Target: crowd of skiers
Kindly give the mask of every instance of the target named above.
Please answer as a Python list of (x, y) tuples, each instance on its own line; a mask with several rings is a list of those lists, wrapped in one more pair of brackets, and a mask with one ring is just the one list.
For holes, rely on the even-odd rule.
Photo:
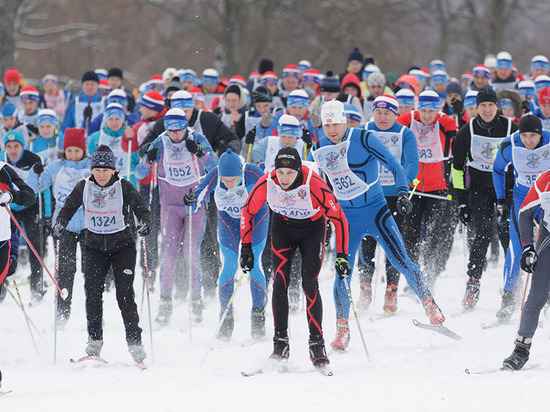
[[(48, 236), (54, 237), (58, 288), (67, 291), (66, 299), (57, 299), (56, 323), (62, 328), (70, 319), (76, 265), (84, 272), (89, 356), (99, 356), (103, 345), (102, 294), (114, 285), (131, 355), (138, 364), (145, 359), (133, 287), (136, 264), (142, 266), (149, 291), (154, 292), (157, 278), (160, 303), (155, 320), (161, 327), (170, 323), (174, 299), (188, 298), (193, 320), (201, 323), (205, 297), (219, 294), (219, 340), (231, 340), (234, 324), (232, 303), (239, 267), (250, 276), (252, 338), (259, 339), (266, 335), (265, 316), (269, 284), (273, 287), (274, 346), (272, 359), (289, 358), (288, 313), (299, 309), (302, 288), (306, 306), (311, 360), (316, 367), (327, 365), (318, 277), (327, 252), (335, 261), (334, 299), (337, 330), (331, 348), (345, 351), (350, 341), (349, 319), (351, 277), (356, 267), (360, 288), (358, 307), (365, 312), (372, 301), (377, 245), (385, 252), (386, 286), (383, 309), (386, 317), (396, 312), (400, 274), (404, 274), (410, 292), (418, 296), (432, 325), (442, 325), (446, 319), (430, 292), (450, 257), (457, 228), (466, 235), (469, 254), (462, 307), (472, 311), (480, 297), (480, 280), (487, 264), (487, 252), (497, 253), (499, 241), (505, 253), (503, 295), (496, 315), (499, 322), (508, 323), (519, 305), (518, 282), (522, 269), (532, 281), (513, 352), (502, 365), (519, 370), (526, 363), (539, 315), (549, 296), (550, 132), (550, 66), (546, 56), (535, 56), (526, 75), (519, 74), (509, 52), (500, 52), (457, 78), (449, 76), (444, 61), (433, 60), (428, 68), (412, 67), (400, 77), (384, 72), (356, 48), (349, 54), (345, 71), (338, 76), (318, 72), (305, 60), (284, 67), (280, 79), (271, 60), (263, 59), (251, 75), (222, 78), (212, 67), (198, 75), (194, 70), (169, 68), (132, 91), (123, 87), (123, 72), (119, 68), (90, 70), (81, 75), (81, 91), (63, 90), (56, 76), (48, 73), (37, 87), (30, 86), (15, 67), (7, 71), (0, 86), (0, 234), (0, 282), (3, 298), (17, 269), (20, 246), (27, 243), (30, 287), (33, 303), (41, 300), (46, 292), (43, 262)], [(82, 251), (82, 263), (76, 260), (78, 243)], [(26, 237), (16, 228), (16, 221), (23, 225)]]

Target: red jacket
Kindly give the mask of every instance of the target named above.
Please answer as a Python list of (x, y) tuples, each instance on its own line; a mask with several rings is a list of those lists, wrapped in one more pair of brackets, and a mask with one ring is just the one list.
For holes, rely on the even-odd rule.
[[(142, 142), (138, 142), (138, 137), (137, 139), (139, 129), (145, 124), (149, 123), (153, 124), (159, 119), (165, 116), (166, 112), (170, 109), (168, 107), (164, 107), (157, 115), (151, 118), (147, 119), (143, 119), (135, 125), (134, 130), (134, 137), (132, 143), (132, 151), (134, 151), (134, 144), (138, 145)], [(140, 180), (139, 179), (139, 184), (144, 186), (150, 185), (151, 180), (153, 175), (153, 167), (148, 175), (148, 176)], [(123, 143), (124, 146), (124, 140)]]

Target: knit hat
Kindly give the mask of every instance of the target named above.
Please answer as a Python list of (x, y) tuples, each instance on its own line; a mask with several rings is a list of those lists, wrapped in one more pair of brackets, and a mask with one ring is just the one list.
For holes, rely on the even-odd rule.
[(337, 100), (330, 100), (332, 101), (325, 102), (322, 107), (321, 111), (322, 125), (332, 124), (336, 124), (347, 123), (344, 107), (343, 103)]
[(81, 149), (86, 153), (86, 142), (85, 129), (81, 128), (67, 128), (65, 131), (63, 141), (63, 150), (65, 150), (69, 147), (77, 147)]
[(407, 73), (413, 76), (420, 82), (424, 85), (426, 84), (428, 79), (423, 71), (419, 69), (412, 69)]
[[(422, 109), (431, 110), (440, 110), (440, 103), (439, 96), (436, 92), (432, 90), (421, 92), (418, 98), (418, 103), (417, 107), (420, 111)], [(495, 97), (496, 100), (496, 94)]]
[(414, 106), (415, 102), (414, 101), (415, 95), (413, 91), (409, 89), (400, 89), (395, 95), (395, 97), (397, 101), (400, 106)]
[(367, 82), (368, 86), (385, 86), (386, 80), (386, 79), (383, 73), (379, 71), (374, 71), (376, 72), (371, 73), (367, 79)]
[(534, 84), (536, 91), (540, 91), (542, 88), (549, 87), (550, 85), (550, 77), (546, 75), (540, 75), (535, 78), (534, 83)]
[(373, 64), (370, 64), (364, 67), (362, 78), (365, 80), (367, 80), (370, 75), (375, 72), (381, 72), (380, 68), (377, 66)]
[(531, 65), (530, 68), (531, 70), (535, 69), (539, 69), (550, 70), (550, 67), (549, 62), (546, 56), (540, 55), (536, 55), (538, 56), (533, 57), (531, 61)]
[(519, 126), (519, 134), (523, 133), (530, 132), (542, 135), (542, 123), (539, 117), (531, 114), (527, 114), (520, 119)]
[(300, 71), (296, 65), (288, 65), (284, 67), (283, 72), (283, 78), (290, 77), (294, 77), (299, 78), (300, 74)]
[(171, 108), (190, 109), (194, 109), (193, 97), (188, 91), (182, 90), (178, 90), (172, 95), (171, 100)]
[(297, 66), (302, 73), (306, 71), (311, 69), (312, 65), (311, 64), (308, 60), (300, 60)]
[(508, 98), (501, 98), (499, 102), (501, 108), (506, 107), (514, 108), (514, 106), (512, 100)]
[(431, 61), (429, 67), (429, 72), (432, 73), (433, 73), (438, 70), (445, 71), (446, 71), (446, 67), (444, 62), (441, 60), (437, 60), (437, 59)]
[(309, 100), (308, 95), (304, 90), (298, 89), (293, 91), (288, 95), (287, 102), (287, 107), (298, 107), (307, 108), (309, 104)]
[(202, 89), (198, 87), (194, 87), (188, 90), (188, 92), (192, 95), (193, 99), (193, 101), (199, 101), (204, 103), (205, 102), (204, 93)]
[(83, 83), (87, 81), (92, 81), (98, 83), (99, 83), (99, 78), (97, 74), (93, 71), (91, 70), (87, 70), (83, 75), (81, 81)]
[(260, 84), (263, 85), (270, 83), (277, 84), (278, 82), (278, 77), (274, 72), (268, 71), (262, 75), (260, 80)]
[(320, 84), (320, 82), (319, 71), (315, 69), (308, 69), (303, 72), (302, 79), (302, 83), (309, 82), (319, 84)]
[(162, 111), (164, 104), (164, 99), (160, 93), (153, 91), (147, 93), (141, 97), (141, 105), (145, 107), (158, 112)]
[(22, 147), (26, 146), (25, 145), (25, 140), (23, 134), (18, 130), (12, 130), (8, 132), (7, 132), (5, 136), (4, 137), (4, 147), (8, 142), (13, 141), (15, 141), (21, 144)]
[(188, 81), (195, 83), (197, 79), (197, 75), (196, 72), (191, 69), (186, 69), (181, 71), (178, 77), (179, 77), (181, 83)]
[(347, 119), (347, 120), (351, 120), (359, 122), (361, 122), (362, 118), (361, 113), (357, 107), (358, 106), (356, 106), (352, 104), (348, 104), (344, 105), (344, 112)]
[(394, 96), (388, 95), (381, 95), (375, 99), (372, 107), (372, 111), (378, 108), (385, 109), (389, 110), (396, 115), (398, 115), (398, 110), (399, 104), (397, 100)]
[(113, 103), (117, 103), (126, 108), (128, 104), (128, 99), (126, 93), (121, 89), (114, 89), (107, 95), (107, 99), (106, 100), (107, 104)]
[(100, 168), (111, 169), (116, 170), (116, 159), (114, 154), (108, 146), (104, 145), (100, 145), (92, 155), (91, 158), (91, 169), (96, 168)]
[(348, 63), (351, 61), (358, 61), (362, 63), (363, 61), (363, 55), (357, 47), (354, 47), (352, 51), (348, 56)]
[(462, 83), (466, 83), (467, 81), (468, 85), (470, 81), (473, 80), (473, 76), (474, 77), (472, 72), (464, 72), (461, 76), (460, 81)]
[(229, 85), (236, 84), (241, 86), (242, 87), (246, 87), (246, 81), (243, 76), (239, 75), (233, 75), (229, 80)]
[(272, 101), (272, 97), (270, 91), (264, 86), (260, 86), (256, 88), (252, 94), (252, 102), (255, 103), (267, 102), (271, 103)]
[(171, 91), (175, 91), (182, 90), (184, 89), (182, 84), (180, 83), (179, 78), (180, 77), (176, 77), (175, 80), (171, 80), (166, 86), (165, 93), (166, 91), (166, 94)]
[(300, 156), (298, 152), (295, 148), (291, 147), (286, 147), (281, 149), (280, 149), (276, 156), (275, 161), (275, 169), (282, 168), (289, 168), (300, 172), (302, 164)]
[(448, 82), (448, 76), (446, 72), (442, 70), (436, 70), (432, 72), (431, 83), (432, 85), (439, 84), (447, 84)]
[(538, 96), (538, 103), (541, 104), (550, 104), (550, 87), (547, 87), (540, 90)]
[(232, 151), (231, 149), (227, 149), (220, 157), (218, 161), (218, 173), (220, 177), (229, 177), (240, 176), (242, 173), (242, 161), (240, 156)]
[(496, 56), (496, 68), (504, 68), (512, 70), (512, 65), (513, 65), (512, 61), (512, 57), (509, 52), (504, 51), (500, 51)]
[(110, 91), (110, 86), (107, 80), (105, 79), (100, 79), (99, 82), (99, 93), (103, 96), (107, 96)]
[(218, 71), (212, 68), (208, 68), (203, 71), (202, 76), (202, 84), (218, 84), (219, 80), (219, 75)]
[(498, 101), (496, 93), (493, 89), (489, 87), (486, 87), (481, 90), (478, 93), (476, 97), (476, 103), (478, 106), (482, 103), (485, 102), (489, 102), (493, 103), (498, 106)]
[(399, 77), (396, 83), (398, 87), (403, 88), (407, 88), (411, 90), (416, 94), (418, 91), (418, 80), (415, 76), (407, 74), (400, 77)]
[(259, 63), (258, 70), (258, 74), (262, 75), (267, 72), (272, 72), (274, 69), (274, 65), (272, 60), (268, 59), (261, 59)]
[(54, 127), (57, 126), (57, 119), (55, 111), (54, 111), (50, 109), (43, 109), (38, 112), (37, 119), (37, 125), (43, 124), (44, 123), (53, 125)]
[(56, 75), (52, 74), (48, 74), (44, 76), (42, 80), (42, 84), (45, 85), (46, 83), (51, 81), (57, 85), (58, 83), (58, 78)]
[(20, 92), (20, 96), (22, 101), (29, 100), (37, 102), (41, 101), (40, 100), (40, 95), (38, 91), (35, 87), (31, 86), (26, 86), (22, 88)]
[(107, 70), (102, 68), (97, 68), (99, 69), (95, 69), (94, 71), (98, 77), (99, 80), (107, 80), (108, 75), (108, 71)]
[(159, 88), (164, 89), (164, 82), (163, 84), (162, 76), (158, 74), (156, 74), (151, 77), (151, 79), (147, 82), (148, 84), (149, 90), (153, 90), (155, 88)]
[(17, 109), (17, 107), (11, 103), (10, 102), (6, 102), (1, 108), (0, 110), (0, 114), (4, 117), (16, 117)]
[(224, 95), (228, 95), (226, 94), (231, 93), (237, 94), (240, 97), (242, 93), (242, 89), (239, 85), (235, 84), (233, 84), (226, 88), (224, 92)]
[(104, 113), (104, 117), (106, 120), (110, 118), (119, 118), (125, 120), (126, 118), (126, 114), (123, 106), (117, 103), (111, 103), (107, 105), (107, 106)]
[(277, 132), (279, 136), (290, 136), (298, 138), (302, 136), (302, 131), (300, 127), (300, 124), (296, 117), (284, 114), (279, 118)]
[(12, 66), (10, 69), (5, 72), (4, 77), (4, 83), (6, 84), (12, 82), (19, 84), (20, 84), (20, 73)]
[(463, 93), (461, 85), (457, 82), (455, 82), (453, 81), (448, 84), (446, 88), (446, 93), (447, 95), (452, 93), (461, 95), (461, 97)]
[(121, 69), (115, 67), (108, 70), (107, 78), (108, 77), (117, 77), (121, 79), (123, 79), (123, 73)]
[(491, 69), (492, 68), (496, 68), (497, 60), (495, 56), (493, 55), (489, 55), (485, 57), (484, 62), (483, 64), (487, 67)]
[(164, 118), (164, 125), (166, 130), (181, 130), (186, 128), (188, 121), (187, 116), (186, 118), (185, 113), (182, 109), (176, 108), (171, 108), (166, 114)]
[(533, 81), (531, 81), (525, 80), (527, 81), (523, 81), (519, 82), (517, 87), (518, 91), (523, 99), (532, 98), (536, 96), (536, 91), (535, 86)]
[(478, 92), (477, 90), (469, 90), (466, 94), (464, 98), (463, 104), (464, 108), (470, 107), (473, 106), (477, 106), (477, 102), (476, 100)]
[(170, 80), (171, 80), (176, 76), (177, 70), (176, 68), (172, 67), (168, 67), (163, 71), (162, 76), (163, 83), (164, 82)]
[(322, 80), (321, 79), (320, 88), (321, 92), (325, 92), (338, 93), (340, 92), (340, 84), (338, 79), (332, 76), (333, 73), (330, 70)]
[(490, 70), (487, 66), (483, 65), (478, 65), (473, 68), (472, 73), (474, 77), (484, 77), (488, 79), (492, 78), (491, 77), (491, 73)]

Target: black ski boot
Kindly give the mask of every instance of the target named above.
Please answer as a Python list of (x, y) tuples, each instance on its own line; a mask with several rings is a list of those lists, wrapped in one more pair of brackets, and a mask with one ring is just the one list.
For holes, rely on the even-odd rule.
[(525, 338), (518, 335), (515, 341), (515, 347), (511, 355), (503, 361), (503, 369), (514, 370), (520, 370), (525, 364), (528, 361), (532, 338)]
[[(231, 339), (234, 328), (234, 313), (232, 307), (227, 313), (225, 318), (221, 325), (217, 338), (222, 341), (229, 342)], [(221, 311), (220, 316), (220, 320), (223, 313)]]
[(324, 339), (322, 335), (310, 335), (309, 342), (309, 349), (310, 359), (316, 368), (322, 368), (330, 363), (326, 352)]
[(480, 282), (479, 278), (470, 277), (467, 283), (465, 294), (462, 302), (462, 306), (466, 309), (474, 309), (479, 299), (480, 289)]
[(272, 355), (271, 354), (270, 359), (282, 361), (283, 360), (287, 360), (289, 357), (289, 340), (288, 335), (286, 330), (278, 333), (276, 330), (274, 337), (273, 336), (274, 347)]
[(255, 307), (257, 308), (252, 308), (251, 313), (251, 335), (253, 339), (259, 339), (265, 337), (266, 332), (265, 329), (265, 316), (263, 307)]

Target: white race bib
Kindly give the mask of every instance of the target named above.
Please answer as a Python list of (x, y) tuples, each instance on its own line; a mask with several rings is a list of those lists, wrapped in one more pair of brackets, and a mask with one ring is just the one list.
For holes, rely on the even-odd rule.
[(274, 212), (282, 215), (288, 218), (297, 219), (301, 220), (310, 218), (318, 212), (319, 208), (313, 209), (309, 183), (313, 172), (310, 170), (305, 184), (291, 190), (285, 191), (271, 179), (271, 175), (268, 176), (267, 187), (267, 201), (270, 207)]
[(111, 234), (125, 230), (126, 225), (124, 221), (123, 208), (123, 198), (121, 181), (117, 180), (114, 184), (108, 187), (102, 187), (92, 182), (87, 177), (83, 195), (83, 202), (86, 228), (92, 232), (99, 234)]

